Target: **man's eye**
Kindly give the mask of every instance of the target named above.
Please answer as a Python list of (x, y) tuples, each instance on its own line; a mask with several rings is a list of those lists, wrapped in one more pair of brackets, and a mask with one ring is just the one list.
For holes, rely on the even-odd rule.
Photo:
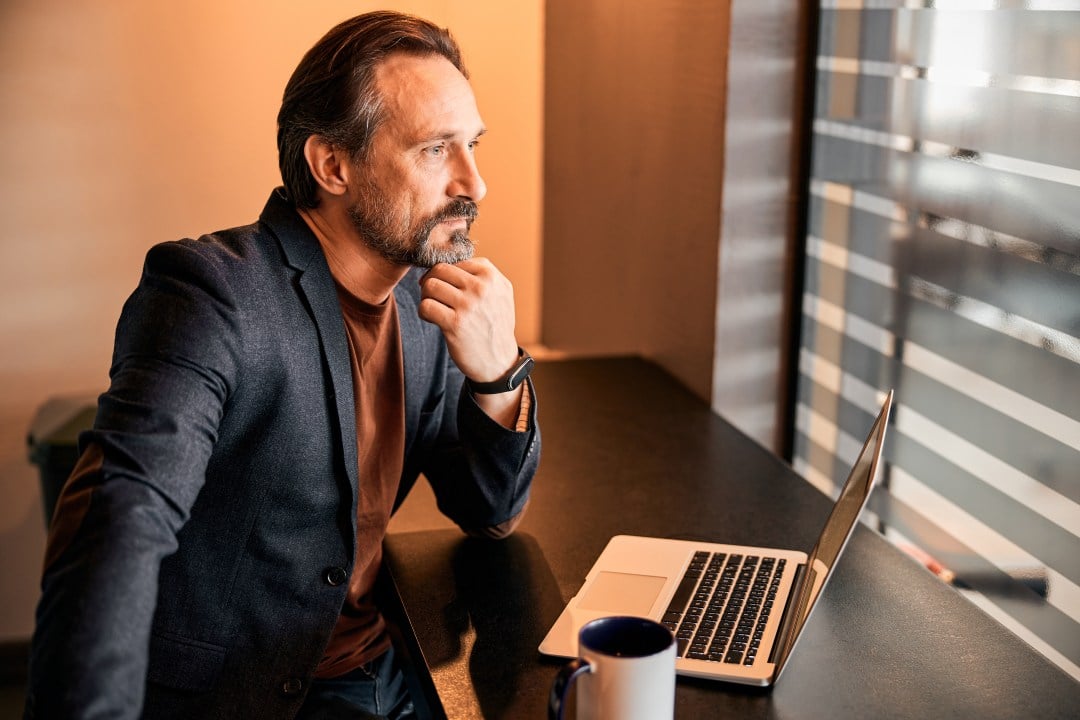
[(468, 144), (468, 149), (469, 147), (470, 152), (474, 152), (477, 147), (479, 144), (479, 140), (474, 140)]
[(427, 148), (427, 153), (432, 156), (437, 157), (442, 156), (445, 152), (445, 146), (441, 145), (438, 145)]

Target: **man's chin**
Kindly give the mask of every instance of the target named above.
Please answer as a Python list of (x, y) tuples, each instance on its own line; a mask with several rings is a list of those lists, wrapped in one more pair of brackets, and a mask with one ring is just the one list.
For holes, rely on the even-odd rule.
[(429, 268), (440, 263), (453, 264), (472, 258), (475, 252), (475, 246), (466, 234), (460, 232), (454, 232), (446, 241), (439, 243), (430, 240), (418, 249), (412, 264), (421, 267)]

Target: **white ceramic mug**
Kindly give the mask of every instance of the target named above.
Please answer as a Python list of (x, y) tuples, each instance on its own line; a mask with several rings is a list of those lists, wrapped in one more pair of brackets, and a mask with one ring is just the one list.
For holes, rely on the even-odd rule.
[(568, 693), (577, 681), (577, 720), (672, 720), (674, 711), (676, 643), (672, 633), (662, 625), (646, 618), (617, 616), (597, 619), (584, 625), (579, 632), (578, 657), (561, 669), (553, 685), (549, 701), (549, 720), (563, 720)]

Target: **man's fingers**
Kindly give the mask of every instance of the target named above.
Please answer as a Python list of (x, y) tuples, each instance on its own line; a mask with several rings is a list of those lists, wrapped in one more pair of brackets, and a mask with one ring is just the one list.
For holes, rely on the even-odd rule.
[(421, 301), (418, 311), (420, 318), (436, 325), (443, 332), (451, 356), (465, 375), (480, 380), (493, 379), (505, 371), (516, 354), (517, 345), (514, 335), (513, 285), (487, 259), (474, 258), (454, 265), (439, 264), (430, 269), (421, 279)]
[(471, 275), (483, 276), (495, 271), (495, 267), (488, 258), (480, 256), (474, 256), (474, 257), (461, 261), (449, 267), (455, 268)]
[(478, 279), (490, 279), (494, 273), (498, 272), (494, 265), (486, 257), (476, 257), (453, 264), (438, 263), (425, 273), (424, 278), (436, 278), (462, 288), (471, 281)]
[(464, 290), (438, 277), (425, 277), (421, 287), (421, 295), (423, 299), (429, 299), (450, 307), (456, 307), (462, 302)]
[(439, 263), (428, 270), (421, 280), (422, 297), (430, 297), (453, 307), (463, 307), (471, 297), (484, 298), (497, 287), (500, 281), (507, 283), (487, 258), (475, 258), (452, 265)]
[(452, 323), (456, 321), (457, 315), (452, 308), (440, 301), (429, 297), (424, 297), (421, 301), (418, 307), (418, 314), (421, 319), (432, 323), (444, 331), (444, 333), (453, 333)]
[(440, 281), (458, 287), (464, 287), (472, 278), (473, 273), (459, 264), (452, 265), (443, 263), (439, 263), (428, 270), (424, 275), (422, 279), (422, 284), (433, 281)]

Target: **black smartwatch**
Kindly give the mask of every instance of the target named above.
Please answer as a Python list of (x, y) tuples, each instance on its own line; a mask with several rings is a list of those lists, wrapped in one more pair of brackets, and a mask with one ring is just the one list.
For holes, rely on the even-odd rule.
[(494, 381), (486, 382), (479, 382), (466, 378), (466, 382), (473, 393), (480, 394), (497, 394), (511, 391), (519, 387), (530, 374), (535, 363), (533, 359), (523, 348), (518, 347), (518, 361), (502, 376)]

